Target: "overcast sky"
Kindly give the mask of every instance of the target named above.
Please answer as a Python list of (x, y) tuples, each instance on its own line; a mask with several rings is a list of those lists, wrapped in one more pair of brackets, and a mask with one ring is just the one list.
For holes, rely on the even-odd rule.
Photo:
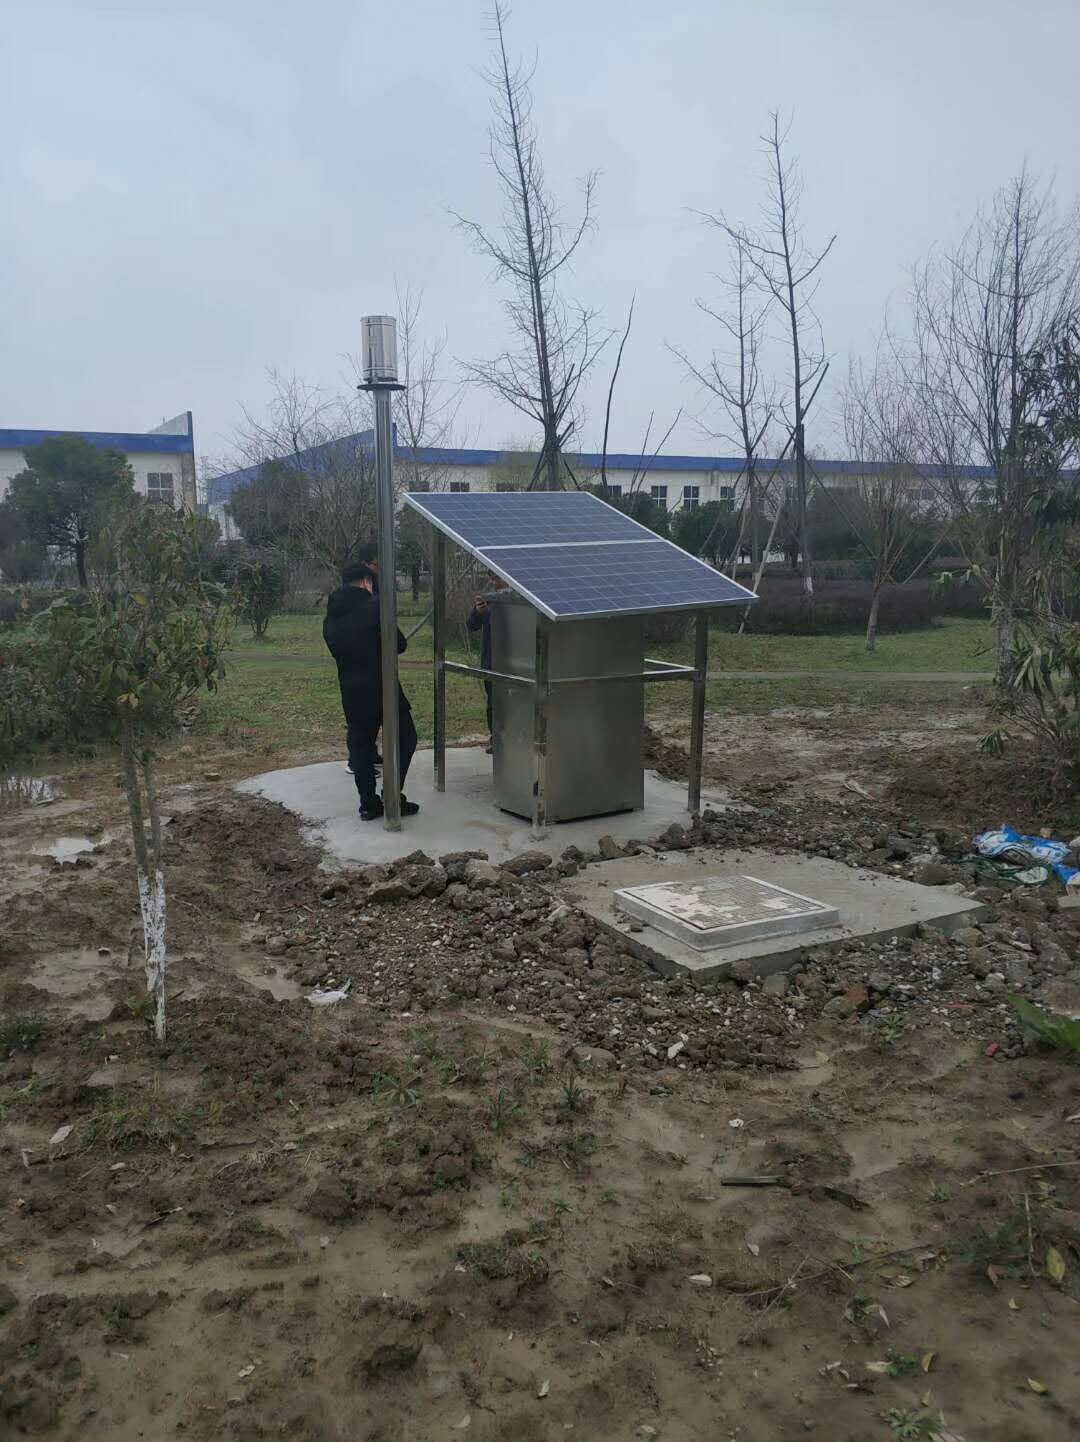
[[(220, 453), (243, 404), (263, 404), (268, 365), (332, 387), (339, 384), (363, 314), (392, 309), (395, 281), (423, 289), (425, 327), (448, 336), (448, 358), (491, 356), (505, 340), (499, 290), (446, 214), (448, 205), (483, 220), (497, 216), (497, 197), (486, 155), (487, 95), (478, 74), (491, 43), (483, 0), (128, 0), (7, 0), (0, 70), (0, 329), (0, 426), (141, 430), (187, 407), (194, 411), (198, 453)], [(598, 170), (597, 225), (566, 286), (618, 325), (635, 290), (639, 299), (612, 425), (612, 449), (637, 450), (650, 410), (662, 430), (680, 405), (687, 411), (668, 449), (715, 453), (696, 421), (703, 399), (663, 347), (666, 340), (706, 354), (710, 336), (692, 307), (724, 260), (716, 240), (688, 212), (703, 208), (753, 220), (762, 192), (758, 137), (773, 105), (790, 111), (805, 184), (803, 223), (812, 244), (838, 233), (817, 302), (835, 375), (870, 341), (886, 300), (902, 295), (907, 267), (934, 242), (956, 235), (974, 209), (1025, 162), (1054, 175), (1063, 199), (1080, 189), (1080, 4), (1070, 0), (911, 0), (517, 0), (509, 32), (515, 49), (539, 55), (533, 95), (550, 185), (570, 211), (583, 173)], [(461, 410), (463, 440), (490, 448), (530, 439), (526, 426), (476, 391)], [(609, 368), (602, 361), (588, 395), (580, 448), (598, 444)], [(837, 448), (826, 404), (808, 438), (819, 454)]]

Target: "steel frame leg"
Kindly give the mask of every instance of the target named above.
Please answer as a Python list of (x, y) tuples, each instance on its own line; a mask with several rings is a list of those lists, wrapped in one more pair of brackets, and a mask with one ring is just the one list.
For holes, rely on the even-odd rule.
[(434, 782), (436, 791), (444, 792), (446, 788), (446, 733), (445, 710), (445, 568), (446, 546), (444, 536), (433, 529), (432, 584), (433, 667), (433, 746)]
[(539, 840), (547, 831), (548, 745), (548, 728), (550, 693), (550, 624), (546, 618), (537, 613), (536, 621), (535, 661), (533, 703), (533, 798), (532, 837)]
[(694, 626), (694, 644), (695, 648), (691, 721), (688, 793), (688, 811), (693, 814), (700, 810), (703, 754), (705, 703), (708, 656), (708, 631), (709, 613), (703, 610), (696, 612)]

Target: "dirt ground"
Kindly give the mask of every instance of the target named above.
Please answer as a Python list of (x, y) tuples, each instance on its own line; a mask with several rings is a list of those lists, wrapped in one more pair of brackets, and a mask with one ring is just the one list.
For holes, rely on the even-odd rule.
[[(661, 979), (552, 900), (542, 874), (491, 877), (461, 856), (360, 873), (326, 874), (285, 811), (231, 792), (230, 778), (299, 759), (179, 745), (165, 763), (171, 960), (168, 1045), (159, 1053), (147, 1033), (130, 853), (120, 795), (106, 762), (63, 775), (55, 800), (6, 808), (0, 829), (0, 1434), (112, 1439), (308, 1439), (312, 1442), (432, 1442), (438, 1438), (690, 1442), (927, 1438), (1022, 1442), (1080, 1437), (1080, 1070), (1019, 1031), (994, 977), (1036, 997), (1080, 981), (1080, 919), (1054, 896), (981, 887), (988, 918), (962, 941), (930, 933), (884, 949), (810, 950), (790, 977), (699, 985)], [(1070, 798), (1041, 797), (1021, 767), (976, 756), (977, 713), (948, 710), (915, 727), (909, 715), (792, 711), (709, 732), (709, 774), (753, 811), (708, 819), (674, 844), (735, 840), (802, 847), (899, 874), (955, 865), (973, 824), (1080, 827)], [(652, 742), (653, 762), (676, 773), (685, 762), (683, 717), (673, 712)], [(344, 1002), (314, 1007), (310, 991), (349, 982)]]

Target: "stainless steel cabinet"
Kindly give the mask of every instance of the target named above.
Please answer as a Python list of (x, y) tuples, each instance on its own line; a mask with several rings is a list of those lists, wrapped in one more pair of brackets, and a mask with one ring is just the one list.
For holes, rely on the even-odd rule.
[[(643, 808), (643, 687), (640, 680), (626, 682), (596, 681), (551, 686), (548, 714), (547, 755), (547, 821), (556, 822)], [(549, 673), (551, 681), (578, 676), (639, 675), (644, 665), (642, 617), (621, 616), (599, 620), (566, 621), (549, 627)], [(493, 682), (494, 787), (497, 804), (502, 809), (528, 818), (532, 814), (534, 769), (534, 688)], [(535, 674), (537, 612), (508, 592), (492, 598), (492, 670), (530, 678)]]

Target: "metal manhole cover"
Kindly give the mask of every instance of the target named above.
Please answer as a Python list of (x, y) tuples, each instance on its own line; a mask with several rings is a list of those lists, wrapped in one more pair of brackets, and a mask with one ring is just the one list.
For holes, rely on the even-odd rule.
[(794, 934), (840, 924), (837, 908), (751, 876), (733, 875), (704, 878), (700, 881), (659, 883), (617, 890), (614, 904), (619, 910), (696, 949), (705, 950), (778, 935)]

